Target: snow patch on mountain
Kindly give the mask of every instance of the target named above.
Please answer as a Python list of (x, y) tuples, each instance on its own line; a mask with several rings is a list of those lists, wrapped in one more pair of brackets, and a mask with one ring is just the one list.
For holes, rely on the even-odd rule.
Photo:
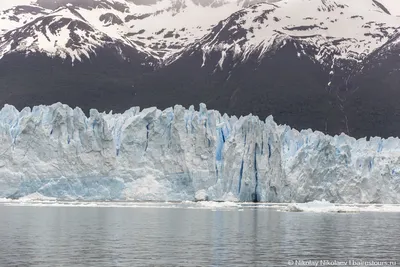
[(377, 0), (375, 1), (377, 5), (382, 5), (391, 15), (400, 16), (400, 6), (399, 2), (391, 0)]
[(14, 6), (8, 9), (2, 10), (0, 8), (0, 35), (10, 30), (12, 30), (25, 24), (43, 15), (45, 15), (49, 12), (47, 10), (37, 6), (31, 5), (17, 5), (19, 6)]
[(14, 7), (20, 5), (31, 5), (36, 3), (36, 1), (34, 0), (15, 0), (11, 1), (2, 1), (0, 4), (0, 11), (2, 11), (13, 8)]

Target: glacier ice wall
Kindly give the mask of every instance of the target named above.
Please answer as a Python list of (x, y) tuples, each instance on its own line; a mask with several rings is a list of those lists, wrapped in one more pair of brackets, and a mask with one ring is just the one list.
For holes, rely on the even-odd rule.
[(73, 109), (65, 105), (58, 103), (50, 106), (39, 106), (19, 111), (7, 104), (0, 112), (0, 197), (20, 198), (36, 192), (48, 197), (63, 199), (108, 200), (142, 200), (177, 201), (197, 199), (284, 202), (304, 202), (323, 199), (340, 203), (400, 203), (400, 140), (396, 138), (383, 139), (376, 138), (356, 140), (343, 134), (333, 137), (309, 130), (298, 131), (286, 126), (278, 126), (270, 116), (263, 122), (257, 116), (231, 117), (209, 109), (202, 103), (198, 112), (192, 106), (188, 110), (179, 105), (162, 111), (152, 107), (141, 111), (138, 107), (132, 108), (122, 114), (105, 114), (92, 109), (88, 119), (80, 108)]

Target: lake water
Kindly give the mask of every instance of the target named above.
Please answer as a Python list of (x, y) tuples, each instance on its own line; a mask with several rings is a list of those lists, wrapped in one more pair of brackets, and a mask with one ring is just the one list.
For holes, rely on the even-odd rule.
[(16, 266), (21, 267), (91, 266), (95, 267), (140, 266), (287, 266), (291, 265), (303, 266), (307, 263), (289, 261), (314, 260), (338, 261), (335, 266), (340, 266), (342, 261), (355, 260), (353, 264), (365, 261), (397, 261), (400, 266), (400, 213), (382, 213), (366, 212), (346, 214), (336, 213), (323, 213), (281, 212), (273, 208), (262, 206), (251, 206), (227, 208), (198, 208), (180, 204), (168, 205), (151, 204), (146, 206), (107, 207), (47, 206), (0, 205), (0, 267)]

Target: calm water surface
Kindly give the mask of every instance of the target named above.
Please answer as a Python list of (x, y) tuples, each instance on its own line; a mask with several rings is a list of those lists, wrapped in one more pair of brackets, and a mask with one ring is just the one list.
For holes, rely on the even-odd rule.
[(149, 207), (145, 208), (79, 207), (42, 207), (0, 206), (0, 267), (16, 266), (20, 267), (29, 266), (51, 267), (62, 266), (100, 266), (104, 267), (133, 266), (288, 266), (288, 260), (305, 260), (316, 259), (341, 261), (350, 259), (382, 261), (397, 261), (400, 267), (400, 213), (369, 213), (347, 214), (319, 213), (287, 213), (268, 208), (252, 208), (220, 210), (177, 208), (163, 208)]

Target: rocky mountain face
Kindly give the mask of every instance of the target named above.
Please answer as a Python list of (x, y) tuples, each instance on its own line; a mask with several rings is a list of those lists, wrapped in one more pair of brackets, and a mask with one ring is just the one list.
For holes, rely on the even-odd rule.
[(310, 128), (332, 134), (346, 133), (356, 137), (400, 135), (400, 127), (398, 98), (400, 59), (400, 5), (391, 0), (284, 0), (280, 1), (244, 0), (156, 0), (152, 1), (126, 0), (17, 0), (12, 3), (0, 3), (0, 104), (10, 103), (19, 108), (40, 104), (50, 104), (58, 101), (74, 106), (81, 106), (85, 112), (92, 107), (106, 111), (121, 112), (132, 106), (165, 108), (175, 104), (189, 105), (204, 102), (209, 107), (234, 115), (256, 114), (262, 119), (272, 114), (277, 122), (301, 129)]

